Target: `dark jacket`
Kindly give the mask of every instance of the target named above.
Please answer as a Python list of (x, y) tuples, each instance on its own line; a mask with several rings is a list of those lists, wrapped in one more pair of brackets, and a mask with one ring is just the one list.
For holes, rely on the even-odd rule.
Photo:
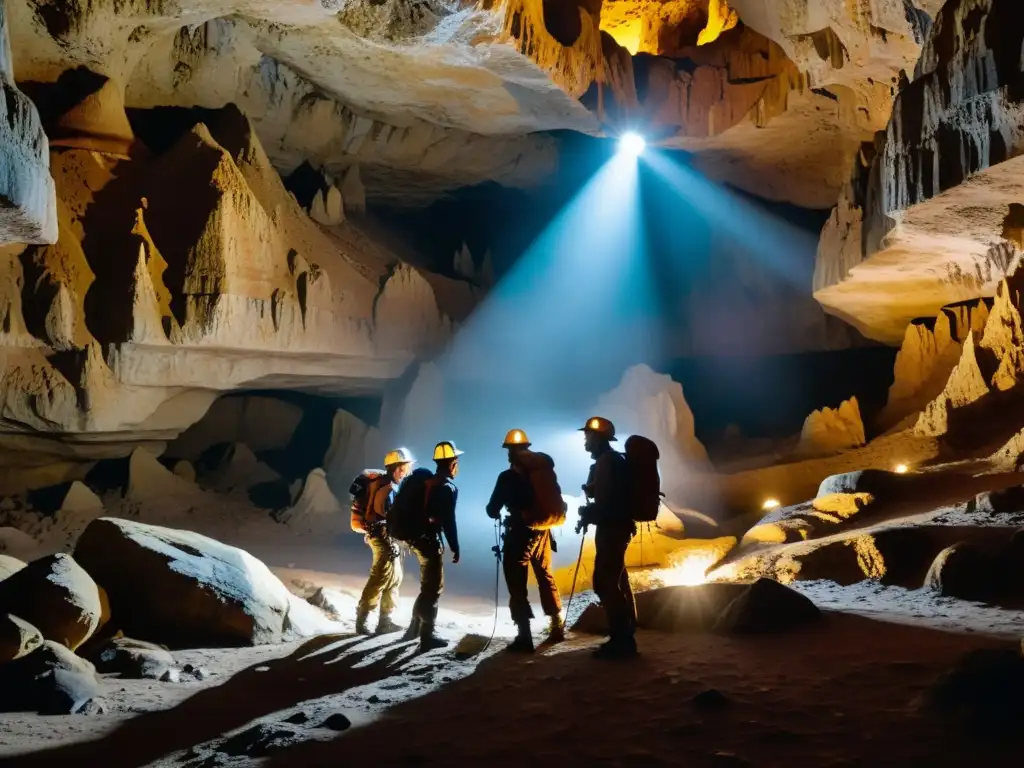
[(533, 488), (529, 479), (522, 473), (510, 467), (499, 474), (489, 502), (486, 507), (487, 515), (493, 519), (498, 519), (503, 508), (508, 510), (513, 522), (522, 522), (522, 512), (530, 507), (533, 502)]
[(439, 532), (443, 532), (448, 547), (455, 555), (459, 554), (459, 547), (456, 518), (456, 510), (458, 490), (451, 478), (442, 480), (431, 490), (427, 510), (429, 519), (436, 521)]
[(585, 490), (591, 501), (590, 519), (594, 524), (627, 522), (631, 520), (628, 508), (628, 480), (625, 456), (609, 447), (596, 458), (590, 469)]

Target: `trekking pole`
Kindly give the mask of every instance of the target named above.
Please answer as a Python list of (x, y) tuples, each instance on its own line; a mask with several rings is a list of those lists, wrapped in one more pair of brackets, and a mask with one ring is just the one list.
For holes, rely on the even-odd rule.
[(494, 524), (495, 544), (492, 548), (492, 552), (495, 554), (496, 562), (495, 589), (495, 607), (494, 618), (491, 635), (479, 653), (485, 652), (489, 647), (496, 633), (498, 618), (500, 578), (501, 548), (499, 535), (500, 521), (495, 519)]
[(575, 591), (579, 570), (581, 565), (583, 552), (585, 541), (587, 524), (584, 524), (581, 530), (581, 539), (580, 548), (576, 564), (568, 603), (566, 609), (566, 622), (569, 622), (569, 615)]

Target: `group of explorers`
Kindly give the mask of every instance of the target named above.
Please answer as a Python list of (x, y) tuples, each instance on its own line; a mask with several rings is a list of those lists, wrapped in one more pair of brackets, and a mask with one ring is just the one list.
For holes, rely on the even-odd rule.
[[(458, 490), (455, 484), (461, 452), (451, 441), (442, 441), (433, 448), (434, 471), (413, 468), (414, 458), (404, 447), (386, 454), (384, 470), (366, 470), (352, 482), (351, 529), (364, 535), (373, 557), (369, 577), (357, 607), (356, 632), (369, 635), (368, 619), (380, 606), (376, 635), (402, 631), (392, 618), (403, 576), (402, 562), (408, 549), (420, 562), (420, 589), (404, 641), (418, 640), (423, 651), (447, 647), (447, 641), (437, 635), (434, 626), (443, 585), (444, 538), (456, 564), (461, 556), (456, 521)], [(634, 435), (625, 442), (625, 453), (614, 450), (615, 427), (608, 419), (593, 416), (582, 429), (585, 448), (594, 460), (583, 490), (589, 502), (580, 508), (577, 533), (595, 525), (595, 559), (593, 567), (593, 587), (608, 617), (609, 639), (594, 652), (596, 658), (617, 659), (635, 656), (636, 608), (625, 565), (626, 551), (640, 523), (655, 521), (661, 499), (657, 447), (648, 439)], [(502, 545), (494, 548), (502, 564), (509, 597), (509, 610), (519, 632), (507, 651), (533, 653), (534, 644), (529, 622), (534, 615), (528, 598), (528, 571), (532, 568), (537, 581), (542, 609), (551, 622), (546, 643), (559, 643), (566, 635), (561, 600), (551, 567), (552, 552), (557, 550), (551, 531), (565, 523), (567, 510), (550, 455), (533, 451), (524, 430), (509, 430), (502, 445), (508, 452), (509, 468), (499, 474), (485, 513), (503, 526)]]

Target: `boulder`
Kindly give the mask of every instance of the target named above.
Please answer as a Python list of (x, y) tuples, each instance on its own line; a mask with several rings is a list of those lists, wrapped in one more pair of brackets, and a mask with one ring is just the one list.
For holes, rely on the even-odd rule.
[(924, 586), (943, 596), (978, 601), (990, 601), (1002, 590), (1000, 560), (995, 554), (975, 545), (965, 542), (960, 542), (942, 550), (935, 558), (925, 577)]
[(100, 674), (116, 674), (125, 679), (150, 679), (159, 680), (170, 670), (175, 669), (175, 660), (168, 650), (156, 644), (124, 637), (115, 637), (90, 650), (88, 657)]
[(763, 578), (745, 588), (742, 593), (726, 606), (716, 621), (714, 628), (716, 632), (740, 634), (765, 633), (786, 631), (821, 618), (821, 612), (810, 599), (790, 588), (770, 579)]
[(958, 660), (954, 667), (939, 677), (923, 698), (924, 708), (932, 713), (958, 721), (974, 734), (990, 738), (1020, 738), (1023, 733), (1021, 725), (1024, 720), (1024, 698), (1020, 695), (1024, 687), (1024, 660), (1020, 648), (984, 648), (970, 651)]
[(102, 604), (97, 585), (86, 571), (70, 555), (58, 553), (34, 561), (0, 583), (0, 610), (17, 615), (37, 627), (45, 638), (60, 643), (73, 650), (90, 637), (98, 627), (102, 613)]
[(37, 711), (41, 714), (50, 715), (98, 713), (104, 711), (105, 705), (100, 697), (101, 685), (92, 664), (76, 655), (60, 644), (47, 640), (37, 648), (21, 658), (0, 667), (0, 711)]
[(0, 663), (5, 663), (20, 658), (43, 644), (43, 638), (38, 629), (16, 616), (5, 614), (0, 617)]
[(26, 563), (14, 557), (2, 554), (0, 554), (0, 582), (22, 569), (26, 567)]
[[(738, 584), (714, 583), (695, 586), (676, 586), (653, 589), (635, 594), (638, 627), (673, 633), (710, 631), (723, 608), (745, 591), (748, 587)], [(586, 608), (573, 626), (573, 630), (590, 634), (607, 634), (608, 628), (605, 613), (598, 603), (594, 603)]]
[(108, 593), (113, 614), (124, 633), (177, 647), (234, 646), (281, 642), (290, 627), (288, 613), (292, 595), (264, 564), (246, 552), (198, 534), (114, 518), (99, 518), (90, 524), (80, 538), (74, 555)]

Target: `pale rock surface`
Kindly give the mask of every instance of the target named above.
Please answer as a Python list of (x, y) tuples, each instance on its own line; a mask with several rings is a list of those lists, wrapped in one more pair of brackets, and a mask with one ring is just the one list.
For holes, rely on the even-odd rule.
[[(127, 455), (141, 442), (156, 450), (202, 417), (218, 394), (242, 385), (359, 395), (378, 391), (414, 357), (445, 341), (452, 325), (430, 286), (416, 270), (397, 264), (389, 278), (386, 267), (360, 265), (361, 242), (349, 223), (326, 232), (306, 217), (271, 166), (246, 119), (234, 109), (207, 114), (208, 126), (189, 116), (158, 154), (129, 160), (107, 153), (70, 148), (53, 151), (53, 172), (59, 191), (60, 236), (56, 245), (8, 253), (9, 280), (0, 286), (11, 319), (3, 338), (5, 361), (0, 379), (5, 444), (36, 450), (42, 445), (70, 467), (42, 484), (74, 478), (75, 463)], [(32, 432), (89, 434), (72, 445), (30, 442)], [(21, 460), (37, 465), (30, 452), (10, 451), (3, 456), (15, 475)], [(49, 351), (62, 352), (59, 370)]]
[(0, 582), (25, 567), (26, 563), (12, 556), (4, 554), (0, 554)]
[(172, 499), (184, 500), (202, 497), (202, 491), (198, 486), (176, 475), (161, 464), (153, 454), (141, 448), (136, 448), (128, 459), (128, 476), (124, 494), (127, 499), (139, 505), (145, 505), (151, 502), (165, 502)]
[(99, 518), (88, 527), (79, 540), (74, 554), (109, 595), (111, 608), (126, 634), (170, 645), (186, 646), (249, 645), (282, 642), (292, 634), (288, 619), (291, 594), (264, 564), (244, 551), (195, 533), (112, 518)]
[(310, 214), (314, 221), (325, 226), (335, 226), (341, 224), (344, 220), (344, 207), (341, 193), (335, 186), (331, 185), (326, 192), (318, 191), (314, 199), (311, 209)]
[(1022, 29), (1016, 0), (954, 0), (943, 5), (926, 40), (912, 80), (900, 89), (887, 129), (874, 150), (861, 158), (861, 166), (822, 236), (815, 281), (815, 297), (830, 311), (855, 324), (866, 336), (896, 344), (912, 318), (933, 315), (941, 306), (993, 294), (1001, 279), (1014, 271), (1020, 260), (1021, 145), (1024, 140), (1024, 111), (1020, 103)]
[(6, 5), (0, 5), (0, 87), (4, 98), (0, 100), (0, 177), (0, 245), (11, 243), (53, 243), (57, 238), (57, 222), (53, 181), (48, 171), (48, 142), (35, 106), (15, 85)]
[(57, 513), (58, 517), (62, 515), (92, 514), (103, 511), (103, 502), (93, 491), (80, 481), (74, 481), (70, 485)]
[(944, 307), (933, 320), (916, 320), (908, 326), (894, 365), (894, 380), (889, 389), (886, 405), (879, 417), (882, 428), (893, 427), (909, 417), (913, 417), (941, 392), (961, 355), (965, 340), (972, 332), (981, 333), (988, 318), (990, 301), (981, 299)]
[(70, 555), (60, 553), (37, 560), (0, 582), (0, 610), (17, 615), (36, 627), (47, 640), (53, 640), (73, 650), (89, 638), (99, 625), (102, 609), (97, 585), (86, 571)]
[(827, 407), (813, 412), (807, 417), (802, 428), (800, 441), (796, 452), (804, 455), (833, 453), (862, 446), (866, 443), (865, 431), (857, 399), (854, 397), (844, 401), (835, 409)]
[(347, 500), (349, 488), (353, 479), (364, 469), (381, 466), (386, 452), (390, 449), (385, 446), (379, 429), (368, 425), (357, 417), (345, 410), (337, 410), (333, 418), (330, 445), (324, 459), (323, 467), (332, 492), (337, 499)]
[(190, 462), (186, 460), (178, 460), (172, 467), (173, 474), (188, 482), (193, 483), (196, 481), (196, 471), (194, 465)]
[(659, 464), (662, 480), (662, 490), (672, 499), (684, 498), (688, 490), (688, 476), (708, 465), (707, 452), (695, 436), (693, 415), (684, 397), (682, 387), (669, 376), (657, 373), (644, 364), (631, 367), (625, 372), (618, 387), (602, 396), (592, 411), (609, 419), (615, 424), (620, 442), (629, 434), (640, 434), (654, 441), (659, 447), (661, 458)]
[(102, 687), (92, 664), (56, 642), (45, 640), (39, 647), (21, 658), (0, 667), (0, 709), (6, 712), (36, 710), (43, 715), (98, 714), (106, 709), (100, 695)]
[(315, 468), (307, 475), (300, 494), (293, 506), (282, 512), (278, 519), (293, 532), (327, 534), (339, 532), (348, 525), (347, 509), (343, 507), (332, 491), (325, 472), (320, 468)]

